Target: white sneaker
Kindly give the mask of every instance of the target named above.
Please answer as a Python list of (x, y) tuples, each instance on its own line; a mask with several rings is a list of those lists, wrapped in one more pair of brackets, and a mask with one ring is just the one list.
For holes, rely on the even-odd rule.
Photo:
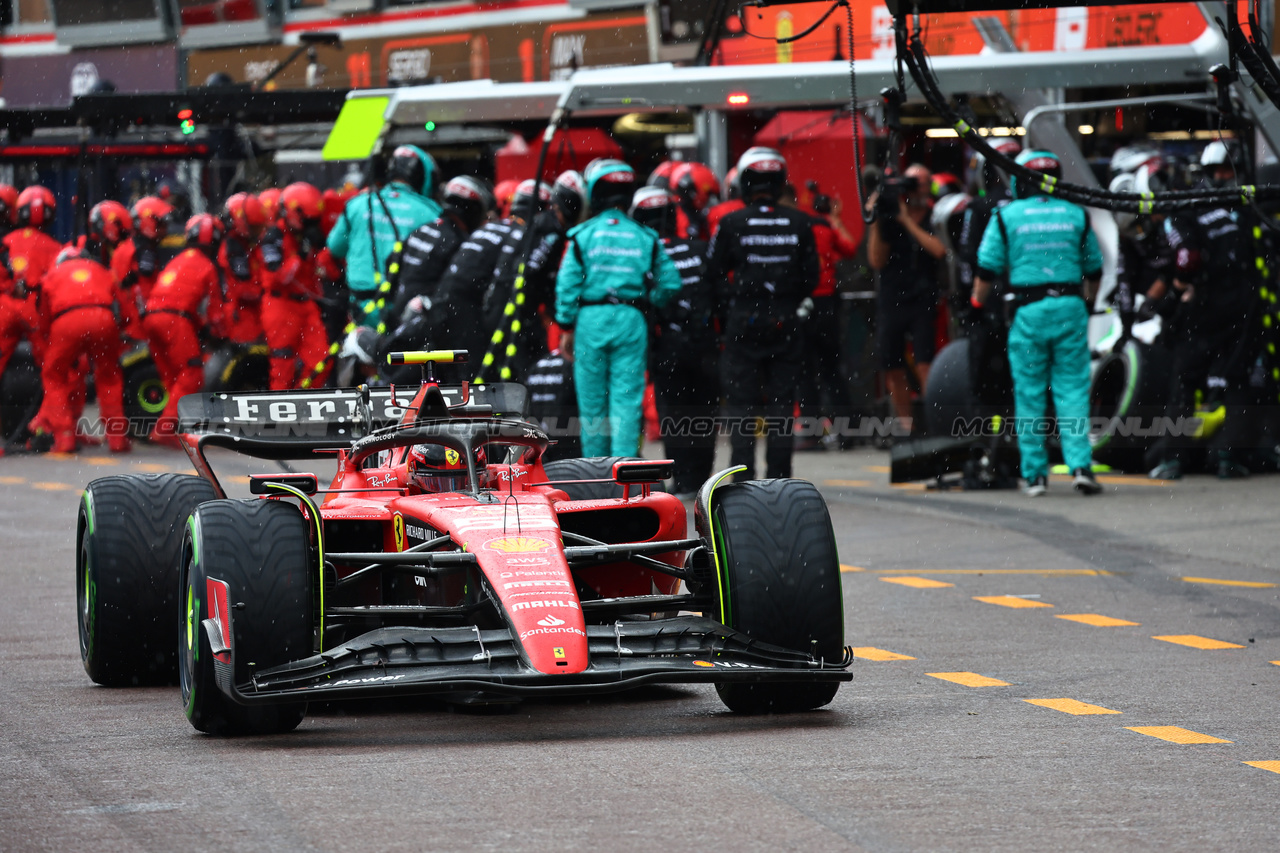
[(1039, 497), (1046, 494), (1048, 485), (1048, 477), (1043, 475), (1030, 480), (1024, 488), (1024, 492), (1027, 496), (1034, 497)]

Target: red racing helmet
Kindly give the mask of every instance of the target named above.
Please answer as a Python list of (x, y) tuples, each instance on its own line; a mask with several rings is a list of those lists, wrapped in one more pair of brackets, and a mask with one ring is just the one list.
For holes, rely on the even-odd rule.
[(137, 232), (149, 240), (158, 240), (163, 238), (167, 233), (168, 228), (167, 221), (173, 212), (173, 207), (167, 202), (154, 196), (140, 198), (133, 206), (132, 215)]
[(230, 196), (224, 204), (224, 211), (231, 233), (246, 238), (254, 238), (259, 230), (267, 224), (267, 215), (260, 200), (253, 194), (241, 192)]
[(262, 205), (268, 222), (274, 222), (279, 218), (281, 190), (277, 188), (269, 188), (258, 193), (258, 198)]
[(467, 487), (467, 468), (461, 454), (456, 450), (433, 444), (419, 444), (413, 446), (408, 456), (407, 464), (408, 482), (424, 492), (431, 493), (458, 491)]
[(115, 246), (129, 237), (133, 229), (133, 221), (129, 211), (123, 204), (113, 200), (107, 200), (97, 204), (91, 209), (88, 221), (89, 235), (98, 239), (110, 246)]
[(215, 216), (206, 213), (193, 216), (188, 220), (185, 226), (185, 237), (187, 246), (191, 248), (198, 248), (210, 253), (216, 250), (224, 235), (224, 227), (222, 221)]
[(292, 231), (301, 232), (310, 221), (318, 223), (322, 216), (324, 208), (323, 194), (315, 186), (305, 182), (296, 182), (289, 185), (281, 192), (280, 199), (281, 207), (286, 224)]
[(670, 182), (672, 191), (701, 211), (718, 202), (722, 193), (720, 182), (710, 168), (703, 163), (690, 161), (678, 164), (671, 174)]
[(16, 200), (16, 224), (22, 227), (30, 227), (41, 228), (50, 225), (56, 212), (56, 199), (51, 191), (41, 185), (31, 185), (20, 192)]
[(672, 160), (666, 160), (659, 164), (650, 174), (646, 183), (647, 186), (655, 186), (664, 189), (672, 189), (674, 185), (673, 174), (682, 163)]

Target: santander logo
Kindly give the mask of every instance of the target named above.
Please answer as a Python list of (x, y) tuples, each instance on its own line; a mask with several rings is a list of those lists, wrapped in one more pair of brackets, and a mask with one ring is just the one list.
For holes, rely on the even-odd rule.
[(538, 624), (547, 627), (554, 627), (566, 624), (565, 621), (558, 618), (553, 615), (549, 614), (544, 619), (538, 620)]

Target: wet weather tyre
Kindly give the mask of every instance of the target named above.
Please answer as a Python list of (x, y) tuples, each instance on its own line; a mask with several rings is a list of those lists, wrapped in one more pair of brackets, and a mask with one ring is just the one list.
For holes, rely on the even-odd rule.
[[(595, 500), (623, 497), (623, 487), (612, 481), (614, 463), (621, 461), (633, 461), (639, 457), (593, 457), (555, 460), (544, 463), (544, 470), (550, 483), (564, 483), (558, 487), (573, 500)], [(563, 481), (580, 480), (594, 480), (607, 479), (611, 482), (591, 483), (572, 483)], [(654, 484), (654, 491), (665, 491), (661, 484)]]
[(129, 423), (130, 434), (136, 437), (145, 437), (149, 433), (168, 402), (168, 394), (157, 367), (147, 354), (144, 358), (135, 354), (125, 357), (122, 362), (124, 377), (123, 408)]
[(91, 679), (101, 685), (120, 686), (173, 683), (177, 678), (178, 563), (187, 519), (199, 504), (216, 498), (212, 485), (199, 477), (171, 474), (102, 477), (90, 483), (81, 500), (77, 524), (76, 572), (78, 629), (82, 662)]
[[(834, 533), (824, 499), (813, 484), (797, 479), (745, 481), (721, 487), (715, 494), (714, 509), (716, 546), (721, 562), (720, 618), (725, 624), (759, 641), (815, 655), (831, 663), (843, 659), (843, 608), (839, 561)], [(733, 711), (743, 713), (781, 713), (811, 710), (829, 704), (838, 689), (837, 683), (717, 683), (719, 697)]]
[[(179, 678), (185, 712), (196, 730), (217, 735), (257, 735), (283, 733), (296, 729), (306, 713), (305, 702), (246, 706), (234, 702), (222, 687), (248, 683), (256, 672), (313, 654), (313, 576), (319, 574), (307, 522), (295, 505), (273, 500), (243, 501), (221, 500), (202, 505), (192, 516), (182, 545), (181, 566), (182, 615), (179, 628)], [(210, 583), (225, 582), (232, 634), (230, 650), (215, 657), (209, 631), (222, 615), (210, 603)]]

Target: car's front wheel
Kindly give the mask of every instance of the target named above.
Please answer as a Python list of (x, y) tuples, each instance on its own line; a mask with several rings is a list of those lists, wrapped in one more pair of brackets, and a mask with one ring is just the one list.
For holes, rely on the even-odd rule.
[[(292, 731), (305, 716), (305, 703), (242, 706), (229, 697), (223, 687), (248, 683), (255, 672), (312, 655), (315, 634), (312, 590), (319, 572), (310, 540), (308, 524), (296, 506), (275, 500), (244, 501), (222, 500), (201, 505), (191, 518), (182, 549), (182, 616), (179, 632), (179, 673), (185, 712), (196, 730), (217, 735), (271, 734)], [(222, 633), (229, 623), (233, 636)]]
[[(725, 485), (716, 491), (713, 508), (715, 545), (719, 557), (721, 577), (717, 595), (721, 622), (759, 641), (806, 653), (832, 664), (843, 658), (843, 606), (839, 562), (834, 533), (824, 499), (813, 484), (800, 479), (750, 481)], [(838, 683), (725, 683), (716, 685), (720, 698), (732, 711), (747, 713), (778, 713), (810, 710), (829, 704), (838, 689)]]

